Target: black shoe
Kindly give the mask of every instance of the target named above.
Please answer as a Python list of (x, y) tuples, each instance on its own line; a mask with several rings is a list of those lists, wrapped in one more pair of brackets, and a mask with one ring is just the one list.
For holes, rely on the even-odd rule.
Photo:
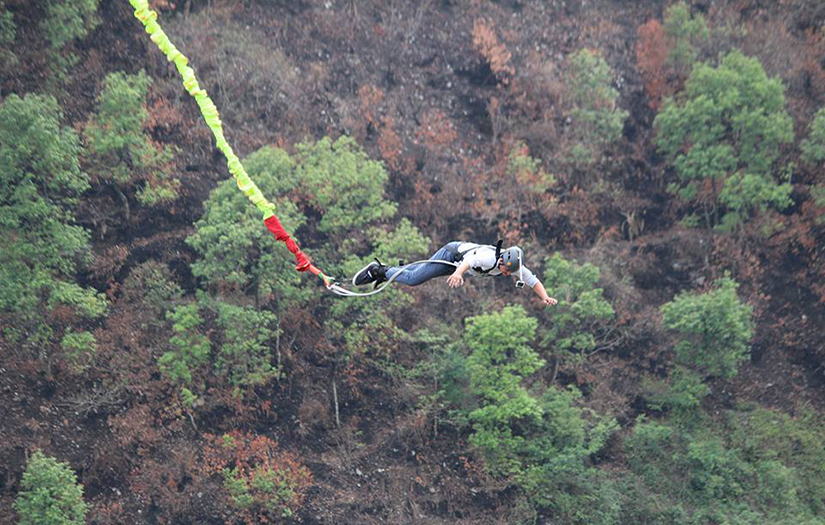
[(377, 261), (372, 262), (355, 274), (352, 280), (353, 285), (359, 286), (371, 283), (380, 283), (386, 280), (386, 267), (376, 260)]

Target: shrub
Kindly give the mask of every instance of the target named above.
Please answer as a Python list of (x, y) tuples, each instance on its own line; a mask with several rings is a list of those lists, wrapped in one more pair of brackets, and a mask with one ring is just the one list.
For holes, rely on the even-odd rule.
[(737, 373), (740, 362), (745, 359), (750, 349), (748, 344), (753, 334), (752, 307), (740, 300), (736, 292), (739, 285), (728, 276), (716, 281), (714, 290), (701, 294), (685, 292), (677, 295), (673, 301), (662, 306), (661, 310), (666, 328), (676, 333), (680, 340), (675, 347), (677, 363), (687, 366), (705, 376), (733, 377)]
[(221, 475), (228, 500), (242, 522), (247, 524), (277, 522), (282, 518), (292, 516), (301, 506), (307, 489), (312, 483), (311, 473), (294, 455), (281, 450), (276, 442), (267, 437), (235, 432), (221, 436), (207, 436), (211, 439), (204, 448), (204, 465), (210, 473), (216, 472)]
[(669, 42), (668, 62), (672, 65), (677, 72), (689, 71), (695, 62), (698, 55), (698, 44), (708, 40), (710, 33), (704, 17), (700, 12), (692, 16), (688, 6), (683, 0), (670, 5), (665, 12), (664, 27), (664, 32)]
[[(276, 321), (272, 313), (249, 307), (242, 307), (209, 299), (205, 294), (199, 294), (197, 303), (179, 306), (167, 316), (172, 322), (173, 334), (169, 341), (170, 350), (163, 354), (158, 361), (159, 367), (170, 380), (186, 385), (198, 383), (195, 376), (198, 369), (202, 372), (199, 379), (203, 379), (207, 372), (226, 379), (233, 388), (236, 396), (240, 396), (243, 389), (262, 384), (277, 376), (279, 371), (271, 364), (272, 358), (268, 343), (278, 335), (270, 326)], [(211, 329), (206, 328), (208, 319)]]
[(825, 107), (818, 110), (811, 124), (809, 134), (801, 143), (800, 148), (802, 153), (801, 158), (804, 162), (812, 166), (818, 166), (825, 158)]
[(0, 192), (0, 225), (3, 248), (0, 253), (0, 311), (12, 313), (15, 321), (5, 331), (5, 335), (24, 340), (40, 351), (52, 341), (56, 326), (50, 320), (59, 319), (68, 324), (80, 319), (100, 317), (106, 310), (106, 303), (101, 295), (74, 282), (74, 274), (90, 257), (87, 230), (75, 225), (72, 211), (79, 195), (89, 187), (86, 175), (80, 171), (78, 160), (80, 147), (76, 134), (70, 128), (60, 128), (61, 113), (55, 98), (32, 95), (21, 98), (12, 94), (0, 106)]
[(158, 361), (158, 365), (165, 375), (173, 381), (187, 384), (193, 381), (193, 371), (209, 362), (211, 347), (210, 341), (201, 331), (201, 326), (204, 321), (201, 315), (197, 304), (186, 304), (178, 307), (167, 315), (168, 319), (173, 323), (172, 327), (173, 335), (169, 340), (170, 350), (162, 355)]
[(541, 161), (530, 156), (527, 146), (523, 142), (519, 142), (511, 149), (508, 159), (507, 171), (510, 176), (514, 177), (519, 184), (527, 187), (530, 192), (542, 194), (548, 191), (556, 182), (554, 177), (546, 172), (543, 167)]
[(568, 88), (572, 100), (571, 121), (570, 125), (573, 143), (570, 152), (570, 159), (577, 167), (584, 167), (600, 161), (607, 146), (621, 136), (624, 121), (628, 115), (627, 111), (617, 107), (618, 92), (612, 85), (612, 71), (603, 57), (587, 49), (583, 49), (569, 57), (569, 80)]
[(545, 312), (549, 319), (548, 328), (542, 330), (542, 347), (553, 348), (553, 352), (558, 358), (571, 357), (580, 363), (588, 353), (596, 349), (599, 324), (613, 317), (614, 311), (611, 305), (603, 296), (603, 290), (596, 286), (600, 277), (600, 270), (589, 262), (581, 265), (565, 259), (557, 253), (545, 261), (545, 270), (543, 283), (549, 295), (558, 299), (559, 303), (556, 307)]
[(126, 187), (136, 180), (144, 181), (137, 191), (137, 199), (144, 204), (152, 206), (177, 199), (180, 181), (171, 174), (171, 163), (173, 156), (171, 149), (156, 145), (142, 129), (149, 116), (144, 103), (152, 80), (142, 71), (135, 76), (119, 72), (111, 73), (104, 79), (103, 89), (97, 98), (97, 111), (88, 122), (84, 134), (90, 155), (90, 168), (103, 180)]
[(318, 225), (319, 231), (337, 235), (359, 228), (372, 222), (390, 218), (396, 213), (397, 205), (384, 198), (384, 189), (388, 179), (386, 171), (381, 164), (370, 159), (354, 139), (343, 136), (334, 142), (326, 137), (314, 143), (305, 143), (297, 145), (296, 164), (296, 178), (301, 181), (302, 191), (311, 204), (321, 215)]
[(790, 204), (790, 183), (776, 183), (772, 175), (772, 168), (780, 153), (779, 147), (793, 139), (792, 122), (786, 110), (781, 79), (768, 79), (758, 59), (745, 57), (740, 51), (734, 51), (723, 57), (717, 68), (704, 64), (697, 65), (688, 79), (684, 92), (676, 99), (668, 99), (654, 121), (659, 149), (672, 163), (679, 181), (670, 185), (670, 190), (684, 200), (698, 205), (704, 213), (706, 225), (718, 225), (719, 204), (725, 213), (721, 223), (728, 227), (769, 208), (783, 209)]
[(97, 12), (99, 0), (48, 0), (46, 7), (46, 18), (40, 25), (49, 44), (53, 72), (58, 80), (64, 80), (68, 70), (79, 60), (72, 52), (64, 53), (64, 48), (74, 40), (85, 38), (100, 22)]
[[(237, 188), (236, 181), (229, 179), (221, 182), (211, 193), (204, 206), (204, 215), (195, 223), (195, 231), (186, 241), (200, 256), (192, 265), (193, 274), (203, 279), (206, 291), (228, 295), (232, 292), (251, 292), (258, 304), (271, 305), (282, 312), (291, 305), (305, 300), (312, 295), (313, 290), (303, 284), (301, 274), (284, 270), (294, 266), (294, 259), (288, 250), (263, 225), (258, 211)], [(251, 155), (245, 162), (250, 175), (265, 195), (274, 203), (276, 212), (286, 231), (293, 232), (307, 219), (289, 199), (288, 193), (297, 183), (292, 159), (283, 150), (267, 147)]]
[(507, 476), (524, 492), (530, 505), (549, 513), (560, 523), (576, 523), (591, 520), (609, 522), (614, 516), (613, 502), (599, 495), (600, 475), (586, 466), (585, 459), (603, 448), (608, 436), (618, 427), (613, 419), (600, 417), (590, 411), (573, 405), (581, 396), (576, 390), (549, 388), (539, 397), (532, 395), (521, 383), (545, 364), (528, 345), (535, 339), (537, 320), (527, 317), (522, 307), (510, 306), (497, 313), (468, 318), (464, 341), (472, 352), (465, 362), (469, 377), (469, 391), (478, 406), (467, 414), (473, 430), (469, 441), (485, 456), (487, 471), (496, 476)]
[(21, 481), (21, 487), (15, 504), (15, 508), (20, 518), (19, 525), (84, 525), (87, 508), (82, 496), (83, 490), (70, 466), (45, 455), (39, 450), (33, 453), (29, 460)]

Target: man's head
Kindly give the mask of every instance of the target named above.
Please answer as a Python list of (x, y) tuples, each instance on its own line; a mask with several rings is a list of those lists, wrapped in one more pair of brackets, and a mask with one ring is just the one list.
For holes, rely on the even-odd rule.
[(518, 272), (521, 267), (523, 258), (523, 251), (518, 247), (512, 247), (502, 251), (499, 261), (499, 268), (503, 275), (510, 275), (516, 272)]

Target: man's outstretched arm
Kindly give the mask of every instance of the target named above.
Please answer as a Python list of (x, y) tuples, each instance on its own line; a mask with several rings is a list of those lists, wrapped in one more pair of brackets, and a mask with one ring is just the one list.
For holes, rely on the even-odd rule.
[(447, 280), (447, 283), (450, 288), (456, 288), (464, 284), (463, 274), (470, 269), (470, 265), (469, 261), (463, 261), (458, 267), (453, 274), (450, 275)]
[(541, 300), (543, 304), (550, 306), (556, 305), (558, 301), (554, 298), (550, 297), (547, 293), (541, 281), (537, 281), (533, 287), (533, 291), (538, 295)]

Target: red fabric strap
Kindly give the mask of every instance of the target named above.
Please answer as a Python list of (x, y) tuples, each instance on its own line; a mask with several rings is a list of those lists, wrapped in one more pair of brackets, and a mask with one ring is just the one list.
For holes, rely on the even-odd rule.
[(264, 221), (267, 227), (275, 236), (277, 240), (285, 243), (288, 250), (294, 254), (296, 259), (296, 270), (300, 272), (315, 270), (312, 274), (318, 271), (311, 263), (310, 258), (303, 253), (299, 248), (297, 244), (286, 231), (281, 224), (277, 216), (273, 215)]

